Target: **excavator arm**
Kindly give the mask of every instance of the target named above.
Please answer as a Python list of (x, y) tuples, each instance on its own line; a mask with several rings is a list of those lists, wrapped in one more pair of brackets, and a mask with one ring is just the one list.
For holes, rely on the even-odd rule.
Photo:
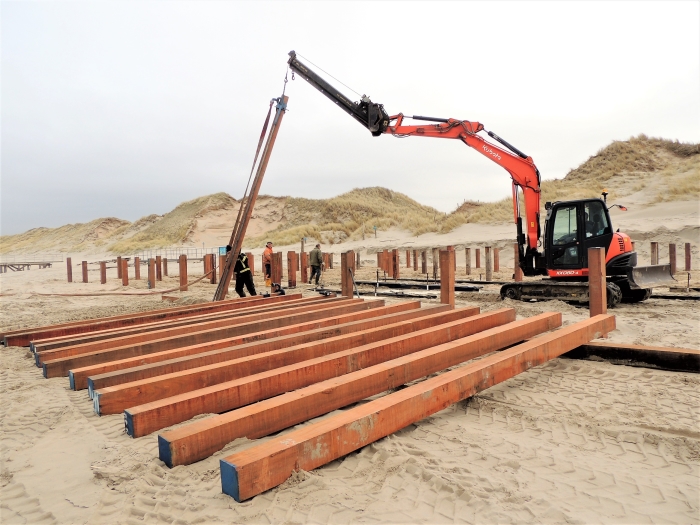
[[(518, 233), (517, 238), (520, 254), (520, 264), (526, 276), (545, 273), (544, 259), (538, 249), (538, 244), (541, 237), (540, 220), (540, 174), (532, 159), (492, 132), (486, 133), (504, 147), (498, 147), (477, 134), (482, 131), (486, 131), (481, 123), (451, 119), (445, 119), (417, 116), (408, 117), (400, 114), (389, 117), (382, 104), (373, 103), (368, 96), (362, 95), (360, 102), (353, 102), (298, 59), (295, 51), (290, 51), (288, 64), (290, 68), (370, 131), (374, 137), (389, 133), (396, 137), (406, 137), (411, 136), (456, 139), (460, 140), (503, 168), (510, 174), (512, 180), (514, 219)], [(403, 125), (404, 118), (433, 122), (435, 124), (417, 125)], [(525, 204), (525, 218), (520, 215), (520, 188)]]

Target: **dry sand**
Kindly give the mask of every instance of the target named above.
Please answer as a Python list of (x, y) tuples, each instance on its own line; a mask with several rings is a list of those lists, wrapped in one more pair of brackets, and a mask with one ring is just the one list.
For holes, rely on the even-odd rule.
[[(86, 391), (71, 392), (66, 378), (44, 379), (24, 348), (3, 348), (0, 375), (0, 455), (0, 523), (433, 523), (700, 523), (700, 376), (598, 362), (557, 359), (533, 369), (313, 472), (300, 472), (279, 487), (240, 504), (221, 493), (218, 460), (252, 443), (239, 439), (209, 459), (169, 470), (158, 458), (157, 433), (133, 440), (124, 434), (121, 415), (96, 417)], [(0, 275), (2, 329), (57, 322), (169, 306), (158, 295), (151, 297), (118, 296), (86, 297), (38, 296), (36, 292), (122, 291), (112, 268), (107, 286), (98, 285), (96, 265), (90, 274), (91, 283), (66, 284), (64, 266)], [(652, 299), (644, 303), (615, 308), (618, 328), (610, 340), (644, 344), (700, 348), (700, 309), (697, 302)], [(506, 249), (512, 238), (512, 225), (485, 227), (468, 225), (448, 236), (407, 237), (399, 232), (383, 232), (378, 240), (364, 240), (364, 249), (437, 245), (498, 241)], [(561, 311), (567, 324), (587, 318), (586, 309), (557, 301), (537, 303), (500, 302), (497, 286), (485, 286), (480, 293), (457, 294), (458, 305), (479, 305), (483, 311), (511, 305), (521, 318), (545, 311)], [(214, 286), (200, 283), (180, 295), (183, 302), (211, 299)], [(676, 229), (698, 236), (697, 212), (691, 220), (679, 220)], [(362, 255), (368, 265), (359, 272), (360, 279), (375, 276), (374, 255)], [(654, 229), (654, 222), (632, 217), (649, 236), (666, 234)], [(324, 275), (327, 286), (338, 287), (338, 268)], [(157, 286), (162, 289), (178, 285), (173, 275)], [(502, 267), (512, 266), (512, 255), (505, 249), (502, 258)], [(128, 289), (145, 291), (145, 281), (132, 281)], [(191, 275), (201, 275), (201, 263), (191, 263)], [(357, 243), (333, 247), (337, 251), (362, 245)], [(509, 278), (510, 267), (495, 278)]]

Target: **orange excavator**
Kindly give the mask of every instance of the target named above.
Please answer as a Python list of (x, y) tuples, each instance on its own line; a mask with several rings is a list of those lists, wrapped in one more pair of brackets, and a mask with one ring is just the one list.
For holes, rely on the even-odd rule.
[[(613, 307), (621, 301), (638, 302), (649, 298), (654, 286), (667, 286), (674, 282), (669, 265), (637, 266), (637, 255), (627, 234), (613, 230), (609, 209), (618, 205), (607, 206), (607, 193), (603, 192), (603, 199), (595, 198), (544, 203), (546, 212), (544, 236), (540, 227), (541, 177), (533, 159), (491, 131), (486, 131), (482, 123), (448, 118), (437, 118), (422, 116), (389, 115), (382, 106), (363, 95), (358, 102), (353, 102), (298, 59), (296, 52), (290, 51), (288, 63), (290, 69), (308, 82), (371, 132), (373, 136), (388, 134), (398, 137), (410, 136), (457, 139), (505, 169), (512, 178), (514, 220), (516, 225), (520, 268), (525, 276), (544, 276), (544, 279), (507, 283), (501, 289), (501, 297), (515, 299), (559, 299), (588, 301), (588, 272), (587, 249), (595, 247), (604, 247), (606, 252), (607, 298), (608, 306)], [(405, 125), (404, 119), (426, 122), (431, 124)], [(501, 146), (488, 141), (478, 134), (483, 131)]]

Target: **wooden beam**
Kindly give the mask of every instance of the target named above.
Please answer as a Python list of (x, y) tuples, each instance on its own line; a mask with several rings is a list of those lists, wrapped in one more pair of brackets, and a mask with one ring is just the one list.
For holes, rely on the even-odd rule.
[(480, 248), (476, 248), (475, 251), (475, 267), (476, 269), (480, 269), (481, 267), (481, 253)]
[(227, 310), (191, 316), (168, 319), (162, 321), (128, 327), (97, 331), (92, 333), (74, 335), (64, 337), (32, 341), (32, 347), (35, 353), (40, 353), (69, 346), (74, 346), (146, 332), (167, 328), (171, 328), (221, 319), (237, 317), (249, 314), (266, 312), (292, 308), (300, 305), (325, 301), (325, 296), (302, 298), (297, 294), (297, 298), (293, 300), (279, 301), (268, 301), (289, 296), (276, 296), (268, 298), (257, 296), (260, 300), (256, 302), (249, 302), (247, 307), (233, 310)]
[[(66, 257), (67, 277), (67, 281), (68, 283), (72, 283), (72, 261), (70, 257)], [(7, 346), (7, 343), (5, 343), (5, 346)]]
[(691, 270), (691, 244), (689, 243), (685, 243), (684, 247), (685, 255), (685, 271), (690, 272)]
[(671, 275), (675, 275), (676, 273), (677, 267), (676, 248), (676, 244), (670, 242), (669, 247), (669, 261), (671, 269)]
[(160, 459), (170, 467), (192, 463), (210, 456), (238, 437), (259, 438), (367, 398), (466, 361), (515, 344), (561, 325), (561, 313), (546, 313), (531, 318), (512, 322), (448, 343), (420, 351), (339, 377), (324, 381), (220, 415), (196, 421), (173, 430), (163, 432), (158, 437)]
[(590, 342), (575, 349), (562, 356), (573, 359), (587, 359), (593, 356), (609, 360), (616, 364), (625, 364), (635, 366), (647, 366), (667, 370), (696, 373), (700, 373), (700, 350), (680, 348), (637, 345), (622, 343), (598, 342)]
[(500, 250), (498, 247), (494, 247), (493, 250), (493, 271), (496, 272), (500, 272)]
[(605, 248), (588, 248), (588, 255), (589, 283), (589, 300), (590, 318), (607, 312), (606, 287), (605, 254)]
[(121, 256), (117, 256), (116, 260), (117, 272), (117, 278), (120, 279), (122, 278), (122, 268), (123, 270), (122, 263), (122, 258)]
[(234, 309), (246, 306), (242, 302), (253, 298), (236, 299), (218, 303), (204, 303), (172, 308), (125, 314), (117, 316), (89, 319), (26, 329), (11, 331), (4, 334), (5, 340), (5, 346), (29, 346), (30, 341), (90, 332), (98, 330), (141, 324), (159, 321), (164, 319), (197, 314), (204, 311), (221, 311), (227, 309)]
[(493, 277), (492, 262), (492, 250), (491, 246), (485, 246), (485, 281), (492, 281)]
[(440, 302), (443, 304), (447, 304), (454, 308), (455, 305), (455, 272), (454, 268), (455, 252), (450, 250), (440, 251)]
[(467, 308), (422, 316), (417, 318), (331, 337), (326, 337), (321, 340), (269, 351), (257, 352), (251, 355), (176, 372), (92, 390), (96, 413), (102, 415), (119, 413), (130, 407), (143, 404), (260, 373), (329, 355), (360, 346), (415, 332), (462, 319), (478, 313), (478, 308)]
[(128, 286), (129, 282), (128, 269), (128, 260), (126, 259), (122, 259), (122, 285), (124, 286)]
[(223, 492), (233, 497), (237, 501), (244, 501), (282, 483), (296, 470), (311, 470), (354, 451), (492, 386), (556, 357), (597, 337), (599, 333), (614, 329), (614, 316), (602, 315), (537, 338), (383, 397), (283, 435), (225, 458), (220, 463)]
[(100, 265), (100, 283), (102, 284), (106, 284), (106, 262), (101, 260)]
[(179, 279), (180, 291), (188, 291), (187, 274), (187, 258), (185, 254), (181, 254), (178, 261), (179, 263)]
[(309, 280), (308, 277), (308, 257), (307, 253), (302, 250), (300, 254), (300, 275), (301, 281), (305, 284), (307, 284)]
[[(411, 302), (412, 309), (399, 310), (391, 307), (384, 307), (371, 310), (376, 317), (370, 317), (357, 321), (283, 335), (256, 340), (243, 344), (234, 344), (221, 348), (178, 358), (165, 360), (145, 365), (117, 370), (107, 373), (89, 375), (88, 386), (91, 391), (117, 385), (193, 369), (291, 347), (302, 344), (309, 344), (316, 341), (376, 328), (423, 317), (446, 311), (446, 307), (419, 309), (420, 302)], [(387, 311), (398, 312), (383, 315)]]
[(658, 265), (659, 263), (659, 259), (658, 242), (651, 242), (651, 265)]
[(162, 257), (158, 254), (155, 258), (156, 276), (156, 280), (158, 281), (162, 281), (163, 274), (162, 269)]
[(140, 280), (140, 258), (138, 257), (134, 257), (134, 280)]
[(353, 251), (348, 251), (341, 254), (341, 295), (347, 297), (353, 297), (354, 293), (353, 284), (353, 270), (355, 255)]
[(316, 308), (320, 305), (333, 303), (333, 299), (324, 298), (320, 300), (301, 299), (228, 312), (220, 312), (203, 316), (166, 321), (150, 325), (144, 330), (138, 327), (107, 332), (107, 337), (93, 339), (88, 336), (72, 340), (75, 344), (43, 350), (41, 346), (35, 345), (35, 358), (37, 366), (47, 360), (55, 359), (83, 354), (94, 351), (124, 346), (128, 344), (137, 344), (164, 337), (180, 335), (192, 331), (199, 331), (283, 315), (291, 308), (302, 309)]
[[(322, 319), (302, 322), (284, 327), (264, 330), (230, 338), (224, 338), (209, 342), (118, 360), (73, 369), (69, 373), (71, 388), (78, 390), (88, 388), (88, 378), (116, 371), (134, 368), (144, 368), (152, 364), (157, 365), (166, 361), (172, 363), (177, 360), (185, 360), (191, 357), (196, 359), (196, 355), (236, 348), (241, 348), (253, 343), (263, 341), (275, 340), (283, 347), (283, 342), (287, 337), (299, 334), (306, 336), (317, 330), (327, 330), (337, 326), (368, 319), (377, 319), (402, 312), (416, 311), (421, 303), (415, 302), (409, 302), (399, 303), (388, 306), (382, 306), (383, 301), (377, 307), (348, 314), (346, 313)], [(298, 342), (304, 342), (302, 337)]]
[(465, 248), (466, 269), (466, 275), (471, 275), (471, 249), (469, 248)]
[(83, 261), (81, 262), (82, 276), (82, 282), (84, 283), (88, 283), (88, 265), (87, 261)]
[(241, 324), (229, 325), (213, 329), (191, 332), (179, 336), (162, 338), (136, 345), (132, 344), (44, 362), (43, 366), (44, 377), (55, 377), (66, 376), (71, 369), (172, 349), (220, 339), (299, 323), (302, 319), (309, 320), (315, 320), (336, 315), (355, 312), (376, 307), (377, 300), (365, 303), (358, 300), (354, 300), (323, 308), (289, 315), (285, 313), (278, 317)]
[(155, 258), (149, 258), (147, 264), (147, 288), (153, 290), (156, 286), (156, 273)]
[[(186, 420), (203, 413), (220, 413), (230, 410), (315, 383), (399, 357), (420, 350), (457, 339), (504, 323), (503, 316), (513, 315), (503, 311), (499, 311), (481, 316), (475, 316), (385, 340), (257, 374), (127, 409), (124, 413), (127, 432), (135, 438)], [(95, 392), (93, 400), (97, 407), (99, 392)]]

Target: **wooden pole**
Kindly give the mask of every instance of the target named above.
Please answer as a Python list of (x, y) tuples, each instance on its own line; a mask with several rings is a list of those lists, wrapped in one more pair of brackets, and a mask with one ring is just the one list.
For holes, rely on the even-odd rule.
[(658, 265), (659, 263), (658, 248), (658, 242), (651, 242), (651, 265)]
[(293, 251), (288, 251), (287, 254), (288, 283), (288, 288), (296, 288), (296, 272), (297, 268), (296, 253)]
[(355, 255), (353, 251), (349, 251), (341, 254), (341, 295), (347, 297), (353, 297), (353, 284), (352, 275), (353, 263)]
[(168, 264), (167, 254), (166, 256), (162, 258), (162, 272), (163, 276), (168, 276), (168, 271), (167, 262)]
[(392, 259), (391, 258), (392, 266), (392, 279), (399, 279), (400, 275), (400, 263), (399, 250), (394, 248), (391, 255)]
[(356, 253), (356, 263), (355, 261), (356, 269), (362, 268), (361, 267), (361, 252), (358, 250)]
[(605, 255), (605, 248), (588, 248), (589, 286), (589, 301), (590, 317), (607, 313), (606, 286)]
[(417, 250), (413, 250), (413, 271), (416, 272), (417, 272), (418, 268), (418, 252)]
[(674, 275), (676, 274), (677, 267), (676, 248), (676, 244), (670, 242), (669, 247), (669, 259), (671, 270), (671, 274)]
[(227, 256), (222, 277), (213, 298), (216, 302), (225, 299), (233, 274), (233, 269), (236, 260), (242, 248), (245, 235), (259, 191), (277, 136), (287, 105), (288, 97), (284, 95), (277, 100), (276, 111), (265, 145), (262, 152), (256, 173), (251, 186), (250, 192), (244, 202), (240, 203), (243, 208), (239, 209), (239, 215), (231, 235), (229, 245), (233, 247)]
[(328, 254), (329, 262), (329, 269), (333, 269), (334, 267), (333, 253), (332, 252)]
[(691, 244), (689, 243), (685, 243), (685, 271), (689, 272), (690, 270), (691, 272)]
[(156, 273), (156, 280), (158, 281), (162, 281), (162, 275), (163, 277), (162, 268), (162, 259), (160, 255), (159, 255), (155, 257)]
[(523, 273), (519, 263), (519, 247), (517, 243), (513, 243), (514, 251), (514, 282), (523, 282)]
[(485, 246), (485, 277), (486, 281), (491, 281), (493, 277), (492, 274), (492, 255), (490, 246)]
[(187, 271), (187, 257), (185, 254), (181, 254), (179, 258), (179, 277), (180, 291), (187, 291), (188, 289), (187, 280), (188, 276)]
[(476, 261), (475, 259), (476, 265), (475, 263), (475, 268), (480, 269), (481, 267), (481, 250), (480, 248), (476, 248), (475, 251), (475, 255)]
[(439, 253), (439, 248), (432, 248), (433, 275), (433, 279), (435, 280), (438, 278), (440, 266)]
[[(300, 261), (301, 270), (300, 268), (301, 276), (301, 281), (306, 284), (308, 281), (308, 256), (306, 252), (302, 251), (300, 254)], [(302, 242), (303, 245), (303, 239)]]
[(129, 282), (128, 273), (128, 260), (126, 259), (122, 259), (122, 285), (124, 286), (128, 286)]
[(454, 249), (450, 250), (439, 251), (440, 263), (440, 302), (444, 304), (448, 304), (453, 307), (455, 306), (455, 277), (454, 262), (455, 254)]
[(148, 262), (147, 284), (149, 289), (155, 289), (156, 274), (155, 267), (155, 259), (149, 257)]
[(66, 257), (67, 275), (67, 282), (72, 283), (72, 262), (70, 257)]
[(122, 277), (122, 266), (121, 262), (122, 260), (121, 256), (117, 256), (117, 278), (121, 279)]
[(494, 247), (493, 250), (493, 271), (496, 272), (500, 272), (499, 250), (499, 248), (495, 247)]
[(409, 269), (411, 268), (411, 252), (410, 250), (406, 250), (406, 268)]
[(271, 263), (271, 279), (272, 283), (282, 284), (283, 272), (282, 252), (276, 252), (272, 254)]
[(134, 280), (140, 280), (140, 258), (138, 257), (134, 257)]
[(82, 282), (87, 284), (88, 280), (88, 270), (87, 261), (82, 261), (81, 265), (82, 271)]
[(466, 275), (471, 275), (471, 249), (469, 248), (465, 248), (466, 268)]
[(217, 284), (216, 260), (216, 255), (212, 253), (213, 254), (208, 254), (209, 260), (210, 258), (210, 263), (209, 265), (212, 272), (210, 276), (210, 284)]
[(106, 284), (106, 262), (101, 260), (100, 265), (100, 283), (102, 284)]
[(425, 250), (421, 251), (421, 273), (427, 275), (428, 273), (428, 267), (427, 252), (428, 251)]

